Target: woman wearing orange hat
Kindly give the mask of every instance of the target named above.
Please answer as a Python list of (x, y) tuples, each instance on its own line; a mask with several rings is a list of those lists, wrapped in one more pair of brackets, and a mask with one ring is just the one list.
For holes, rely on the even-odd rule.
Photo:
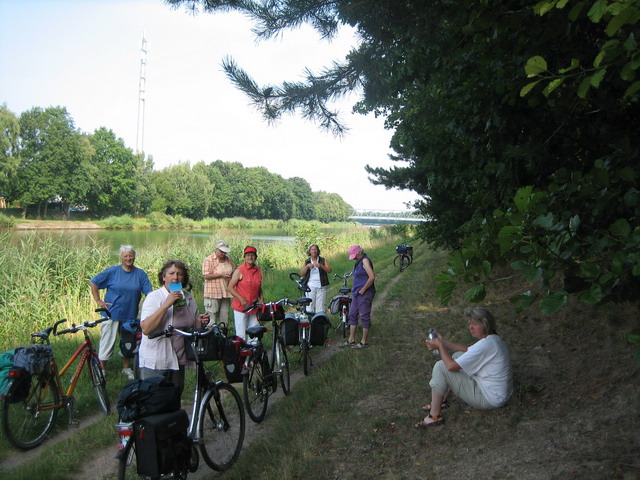
[(257, 301), (263, 302), (262, 281), (262, 270), (255, 264), (257, 257), (257, 249), (251, 245), (244, 248), (244, 261), (233, 273), (230, 281), (227, 287), (227, 291), (234, 297), (231, 306), (234, 311), (235, 334), (240, 337), (246, 340), (246, 328), (259, 325), (255, 309), (245, 313), (244, 309)]

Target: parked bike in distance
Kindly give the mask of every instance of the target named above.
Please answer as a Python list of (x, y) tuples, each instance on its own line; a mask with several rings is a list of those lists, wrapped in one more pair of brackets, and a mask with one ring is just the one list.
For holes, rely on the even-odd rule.
[(256, 308), (262, 308), (263, 312), (260, 316), (261, 321), (271, 320), (272, 326), (272, 335), (271, 358), (263, 341), (264, 334), (269, 330), (262, 325), (247, 328), (246, 333), (250, 340), (240, 351), (240, 355), (244, 357), (243, 370), (243, 385), (244, 397), (248, 415), (257, 424), (265, 418), (269, 396), (277, 391), (278, 380), (286, 396), (290, 393), (290, 377), (289, 366), (284, 339), (282, 338), (280, 322), (284, 319), (284, 305), (288, 303), (288, 299), (282, 299), (276, 302), (263, 304), (256, 302), (244, 310), (250, 311)]
[(398, 255), (394, 259), (394, 266), (400, 270), (401, 272), (407, 268), (411, 264), (413, 260), (413, 247), (407, 245), (403, 243), (395, 248)]
[(342, 331), (343, 338), (347, 337), (349, 333), (349, 327), (348, 320), (350, 305), (352, 300), (351, 297), (351, 288), (347, 288), (347, 279), (352, 276), (352, 272), (348, 272), (343, 275), (334, 274), (334, 279), (339, 278), (343, 281), (342, 287), (339, 290), (339, 295), (333, 297), (330, 303), (330, 312), (335, 315), (336, 314), (340, 314), (340, 320), (335, 329), (336, 332)]
[[(59, 410), (65, 408), (69, 417), (69, 424), (73, 423), (75, 404), (74, 392), (83, 369), (87, 365), (89, 378), (96, 392), (100, 408), (106, 416), (110, 411), (110, 402), (106, 388), (106, 381), (88, 329), (110, 319), (107, 316), (94, 321), (86, 321), (82, 324), (58, 331), (58, 326), (68, 321), (64, 318), (42, 331), (31, 334), (32, 346), (24, 348), (24, 353), (14, 355), (14, 365), (9, 374), (10, 379), (4, 399), (2, 417), (2, 427), (5, 435), (12, 445), (23, 450), (34, 448), (43, 442), (53, 427)], [(64, 366), (58, 370), (56, 359), (50, 344), (50, 335), (58, 336), (77, 332), (82, 331), (84, 335), (84, 340)], [(79, 362), (72, 377), (68, 388), (64, 392), (61, 376), (65, 374), (79, 357)], [(28, 354), (32, 359), (26, 368), (21, 368), (17, 357)], [(106, 309), (100, 308), (95, 310), (110, 315)]]
[[(200, 453), (208, 466), (217, 471), (224, 471), (235, 463), (242, 448), (245, 432), (245, 417), (241, 397), (232, 385), (220, 380), (215, 381), (211, 373), (204, 365), (205, 360), (222, 360), (222, 347), (216, 346), (215, 337), (224, 337), (218, 326), (214, 325), (209, 329), (195, 329), (191, 331), (184, 331), (171, 326), (165, 330), (149, 335), (150, 339), (165, 336), (179, 335), (189, 340), (191, 351), (187, 350), (188, 358), (196, 362), (196, 378), (191, 417), (188, 429), (188, 437), (192, 440), (193, 448), (189, 471), (194, 472), (198, 467), (198, 454), (194, 447), (199, 447)], [(133, 462), (135, 454), (134, 422), (120, 422), (115, 426), (120, 436), (119, 452), (116, 457), (119, 462), (118, 480), (126, 479), (126, 470)], [(176, 472), (174, 478), (186, 478), (186, 472)]]

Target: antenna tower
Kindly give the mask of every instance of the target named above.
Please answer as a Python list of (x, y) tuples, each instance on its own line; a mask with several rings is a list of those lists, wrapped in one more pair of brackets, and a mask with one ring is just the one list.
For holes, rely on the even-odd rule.
[(142, 153), (144, 157), (144, 138), (145, 104), (146, 65), (147, 43), (144, 32), (143, 31), (141, 50), (140, 72), (139, 79), (139, 87), (138, 110), (137, 123), (136, 146), (136, 153)]

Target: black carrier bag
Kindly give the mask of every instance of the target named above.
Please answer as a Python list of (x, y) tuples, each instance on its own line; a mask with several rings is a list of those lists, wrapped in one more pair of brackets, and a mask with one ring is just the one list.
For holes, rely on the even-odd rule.
[(145, 379), (140, 379), (134, 380), (126, 384), (119, 396), (117, 406), (121, 421), (128, 422), (133, 421), (146, 416), (177, 411), (180, 407), (180, 389), (171, 382), (162, 376), (155, 376)]
[(223, 357), (223, 362), (224, 370), (228, 383), (238, 383), (243, 381), (242, 374), (242, 368), (243, 358), (239, 354), (240, 350), (245, 343), (243, 338), (236, 336), (226, 338)]
[[(223, 359), (224, 350), (226, 339), (223, 335), (216, 332), (214, 332), (204, 337), (196, 337), (196, 350), (200, 360), (207, 361), (218, 361)], [(185, 352), (187, 360), (194, 361), (196, 360), (192, 345), (192, 339), (189, 337), (184, 337), (185, 345)]]
[(30, 346), (16, 348), (13, 358), (13, 369), (20, 369), (25, 371), (32, 375), (39, 375), (50, 370), (52, 351), (50, 345), (34, 345)]
[(299, 325), (298, 321), (293, 314), (286, 314), (284, 319), (281, 324), (281, 331), (286, 345), (292, 346), (293, 345), (300, 345), (299, 334)]
[(260, 323), (264, 322), (268, 322), (272, 320), (271, 313), (271, 309), (275, 310), (274, 311), (274, 320), (283, 320), (285, 316), (284, 310), (283, 306), (278, 304), (274, 305), (270, 304), (265, 304), (260, 307), (256, 313), (257, 314), (257, 318)]
[(345, 295), (337, 295), (332, 298), (329, 305), (329, 309), (331, 314), (336, 315), (342, 313), (342, 305), (346, 303), (348, 304), (351, 300), (349, 296)]
[(310, 333), (310, 344), (316, 346), (321, 346), (325, 344), (327, 340), (328, 336), (329, 329), (331, 328), (331, 324), (326, 315), (322, 312), (318, 312), (320, 313), (315, 314), (311, 320)]
[(138, 351), (139, 345), (141, 340), (142, 332), (140, 326), (140, 319), (125, 321), (121, 323), (119, 331), (120, 331), (120, 348), (123, 358), (133, 358)]
[(134, 433), (137, 462), (137, 474), (154, 477), (174, 472), (186, 472), (189, 468), (191, 453), (191, 441), (188, 437), (189, 418), (184, 410), (180, 409), (172, 412), (148, 416), (139, 420), (134, 423)]

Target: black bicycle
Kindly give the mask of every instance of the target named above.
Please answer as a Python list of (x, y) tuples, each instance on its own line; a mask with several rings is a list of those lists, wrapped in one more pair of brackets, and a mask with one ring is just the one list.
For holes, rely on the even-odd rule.
[(246, 329), (247, 336), (255, 343), (248, 342), (240, 351), (240, 355), (245, 359), (243, 365), (243, 387), (245, 403), (249, 417), (258, 424), (265, 418), (269, 396), (277, 391), (278, 381), (281, 385), (286, 396), (290, 393), (290, 375), (285, 343), (281, 333), (281, 327), (280, 323), (284, 318), (284, 305), (289, 303), (288, 299), (283, 299), (276, 302), (263, 304), (256, 302), (244, 310), (249, 311), (258, 308), (262, 310), (260, 321), (272, 321), (272, 335), (271, 358), (269, 358), (267, 347), (263, 344), (263, 336), (268, 330), (263, 324)]
[[(179, 335), (189, 339), (191, 346), (191, 354), (196, 364), (196, 379), (193, 403), (188, 435), (194, 446), (188, 471), (197, 471), (199, 461), (196, 446), (198, 447), (207, 465), (216, 471), (224, 471), (234, 464), (238, 457), (242, 448), (245, 432), (245, 417), (241, 397), (232, 385), (222, 381), (215, 381), (210, 371), (205, 368), (204, 361), (213, 359), (205, 356), (209, 336), (223, 336), (218, 326), (213, 325), (211, 329), (195, 329), (191, 331), (183, 331), (171, 326), (165, 330), (149, 335), (149, 339), (165, 336)], [(126, 479), (126, 469), (131, 465), (135, 455), (134, 422), (120, 422), (115, 426), (120, 436), (119, 452), (116, 456), (119, 462), (118, 480)], [(174, 478), (186, 478), (187, 471), (174, 472)], [(222, 356), (217, 356), (214, 360), (220, 360)]]
[(348, 321), (350, 305), (352, 300), (351, 295), (351, 288), (347, 288), (347, 279), (352, 276), (352, 272), (348, 272), (343, 275), (334, 274), (334, 279), (339, 278), (343, 280), (343, 285), (339, 290), (339, 294), (333, 297), (330, 303), (330, 312), (335, 315), (340, 314), (340, 320), (336, 326), (335, 331), (337, 332), (342, 331), (343, 338), (347, 337), (349, 333), (349, 325)]
[(404, 243), (396, 247), (397, 256), (394, 259), (394, 266), (400, 270), (401, 272), (407, 268), (411, 264), (413, 260), (413, 247), (406, 245)]

